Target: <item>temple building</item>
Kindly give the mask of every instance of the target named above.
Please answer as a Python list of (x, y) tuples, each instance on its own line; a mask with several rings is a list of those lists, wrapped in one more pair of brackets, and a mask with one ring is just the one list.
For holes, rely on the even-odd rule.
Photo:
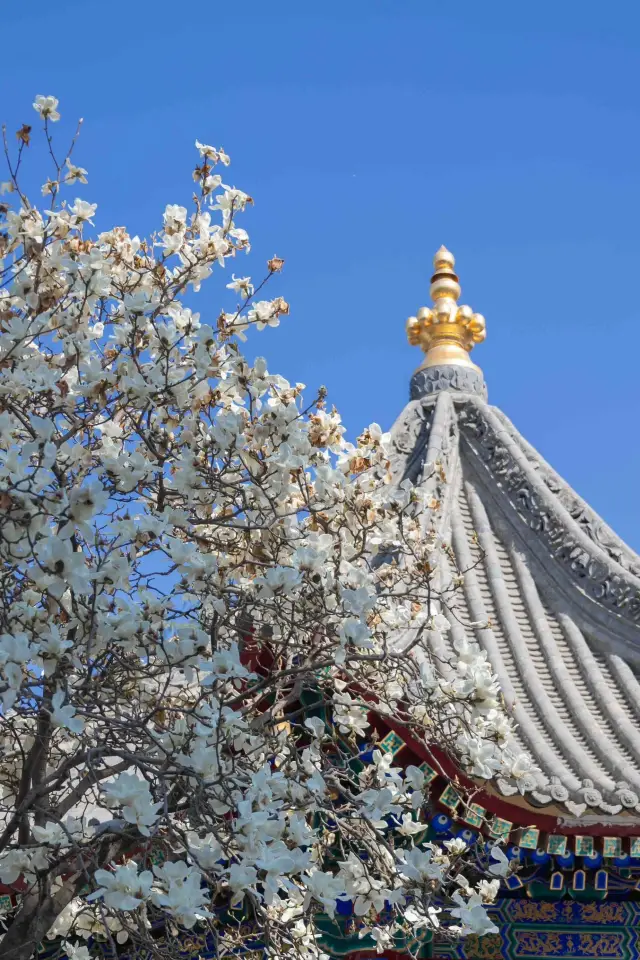
[[(434, 803), (430, 830), (440, 838), (501, 839), (517, 868), (503, 880), (500, 897), (492, 912), (500, 933), (449, 944), (431, 943), (431, 955), (473, 958), (605, 957), (613, 959), (640, 957), (640, 559), (537, 453), (502, 412), (489, 404), (482, 371), (469, 358), (473, 347), (485, 338), (485, 318), (458, 303), (461, 291), (452, 254), (442, 246), (435, 257), (431, 287), (432, 307), (420, 309), (406, 324), (410, 342), (422, 348), (425, 359), (411, 379), (410, 400), (392, 429), (395, 477), (424, 483), (425, 465), (437, 464), (445, 481), (435, 495), (441, 499), (441, 532), (451, 551), (438, 576), (444, 611), (452, 626), (444, 644), (466, 636), (485, 650), (517, 724), (517, 737), (536, 765), (518, 781), (478, 781), (479, 791), (471, 808), (464, 809), (455, 787), (466, 779), (453, 769), (449, 778), (431, 770)], [(416, 761), (417, 748), (392, 731), (386, 736), (397, 766)], [(453, 651), (445, 647), (436, 652), (445, 672)]]

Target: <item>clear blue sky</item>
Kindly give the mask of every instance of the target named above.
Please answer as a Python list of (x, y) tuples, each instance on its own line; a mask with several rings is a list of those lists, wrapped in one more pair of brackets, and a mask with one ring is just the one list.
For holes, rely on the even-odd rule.
[[(225, 147), (234, 162), (228, 180), (253, 195), (257, 204), (245, 219), (255, 251), (237, 267), (258, 277), (265, 259), (276, 252), (288, 262), (274, 291), (292, 302), (292, 314), (279, 329), (254, 342), (273, 370), (313, 387), (325, 383), (352, 433), (373, 419), (388, 428), (404, 404), (410, 375), (421, 358), (405, 341), (404, 319), (427, 301), (431, 257), (442, 242), (456, 253), (465, 301), (487, 317), (488, 340), (473, 353), (488, 381), (490, 396), (552, 464), (636, 549), (640, 549), (638, 332), (640, 317), (640, 8), (636, 3), (581, 0), (434, 3), (427, 0), (221, 3), (35, 2), (3, 9), (5, 54), (10, 56), (0, 79), (0, 104), (11, 129), (36, 119), (30, 106), (34, 93), (58, 95), (65, 125), (82, 115), (86, 122), (76, 160), (89, 169), (90, 183), (77, 194), (99, 204), (99, 227), (123, 223), (142, 235), (156, 226), (165, 203), (188, 201), (195, 138)], [(214, 318), (224, 301), (222, 281), (211, 281), (199, 307)]]

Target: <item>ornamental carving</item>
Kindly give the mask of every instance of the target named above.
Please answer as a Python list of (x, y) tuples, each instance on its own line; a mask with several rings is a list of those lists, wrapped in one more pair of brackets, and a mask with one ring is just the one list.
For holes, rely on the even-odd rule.
[(609, 527), (566, 485), (551, 471), (551, 470), (542, 468), (538, 472), (548, 488), (557, 498), (585, 534), (599, 546), (617, 563), (635, 576), (640, 577), (640, 567), (635, 556), (626, 547)]
[[(537, 452), (525, 444), (521, 448), (538, 476), (557, 500), (567, 511), (583, 532), (618, 564), (640, 579), (640, 563), (637, 556), (615, 533), (575, 492), (561, 477), (544, 462)], [(514, 427), (501, 412), (497, 411), (497, 415), (507, 428), (515, 442), (521, 445), (522, 441)]]
[(421, 474), (424, 464), (427, 449), (429, 432), (434, 412), (434, 406), (415, 403), (409, 405), (402, 416), (396, 423), (392, 431), (391, 437), (393, 452), (391, 459), (391, 471), (396, 483), (409, 478), (414, 484)]
[(536, 488), (535, 479), (537, 472), (524, 469), (492, 425), (479, 404), (469, 401), (460, 410), (459, 419), (462, 432), (475, 452), (497, 479), (521, 520), (545, 542), (553, 556), (579, 585), (586, 595), (604, 607), (636, 624), (640, 623), (640, 593), (635, 585), (629, 581), (609, 563), (592, 553), (567, 525), (555, 506), (550, 489), (547, 497)]
[(451, 390), (469, 394), (474, 394), (486, 399), (487, 391), (482, 374), (474, 368), (448, 364), (431, 367), (422, 368), (415, 372), (411, 380), (410, 391), (411, 400), (415, 400), (434, 395), (444, 390)]

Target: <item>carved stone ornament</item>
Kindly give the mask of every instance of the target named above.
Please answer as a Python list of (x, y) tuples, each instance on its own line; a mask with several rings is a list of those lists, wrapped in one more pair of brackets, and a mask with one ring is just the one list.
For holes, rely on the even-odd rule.
[(474, 368), (450, 364), (445, 365), (422, 368), (415, 372), (411, 380), (410, 395), (412, 400), (416, 400), (436, 394), (444, 390), (452, 390), (468, 394), (474, 394), (486, 399), (487, 391), (482, 374)]
[(425, 458), (430, 427), (433, 416), (433, 405), (425, 405), (418, 403), (413, 403), (408, 406), (391, 431), (392, 448), (391, 461), (391, 473), (396, 483), (408, 478), (415, 483), (419, 478)]
[(535, 449), (525, 441), (502, 411), (496, 409), (495, 414), (508, 431), (512, 439), (521, 449), (538, 475), (561, 505), (565, 508), (572, 518), (590, 539), (609, 554), (615, 562), (636, 577), (640, 578), (640, 565), (638, 557), (568, 484), (549, 466)]
[(573, 524), (564, 517), (552, 492), (504, 430), (498, 418), (482, 403), (469, 399), (459, 411), (459, 421), (462, 434), (469, 442), (472, 449), (497, 480), (521, 520), (545, 542), (552, 556), (562, 566), (585, 594), (597, 603), (636, 625), (640, 623), (640, 591), (636, 582), (612, 560), (610, 552), (606, 553), (588, 535), (583, 526), (572, 529)]

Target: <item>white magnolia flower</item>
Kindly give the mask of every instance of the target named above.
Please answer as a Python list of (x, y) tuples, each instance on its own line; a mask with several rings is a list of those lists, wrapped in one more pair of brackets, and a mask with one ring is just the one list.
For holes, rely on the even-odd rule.
[(440, 927), (439, 914), (442, 913), (442, 908), (429, 905), (425, 909), (422, 904), (415, 902), (404, 908), (403, 916), (406, 921), (409, 922), (416, 933), (425, 927), (429, 929), (437, 929)]
[(76, 182), (80, 182), (87, 185), (87, 170), (74, 164), (67, 158), (66, 164), (67, 168), (67, 172), (65, 176), (65, 182), (70, 184)]
[(157, 879), (152, 892), (152, 901), (159, 907), (163, 909), (186, 929), (190, 929), (198, 922), (205, 920), (212, 915), (205, 905), (211, 900), (206, 890), (202, 888), (200, 872), (182, 861), (168, 862), (159, 867), (154, 868), (154, 873)]
[(315, 739), (320, 739), (324, 736), (326, 727), (325, 723), (320, 717), (307, 717), (304, 722), (304, 726), (311, 731)]
[(95, 578), (95, 573), (88, 567), (83, 552), (74, 550), (71, 541), (49, 536), (39, 542), (36, 548), (36, 555), (41, 569), (35, 569), (32, 574), (34, 581), (43, 587), (56, 598), (60, 599), (67, 590), (72, 589), (77, 595), (87, 595), (90, 591), (90, 581)]
[(232, 282), (226, 284), (227, 288), (239, 293), (244, 297), (247, 298), (253, 295), (254, 288), (250, 277), (246, 277), (236, 278), (235, 273), (232, 276)]
[(500, 882), (497, 878), (490, 881), (482, 879), (477, 883), (477, 891), (484, 902), (493, 902), (496, 898), (499, 892)]
[(236, 679), (247, 678), (251, 675), (249, 670), (241, 663), (238, 648), (235, 644), (226, 649), (217, 650), (213, 655), (211, 659), (205, 666), (209, 672), (201, 681), (203, 686), (211, 684), (220, 679)]
[(424, 772), (414, 765), (408, 765), (404, 772), (406, 785), (411, 788), (411, 805), (414, 810), (420, 809), (424, 802), (424, 795), (425, 779)]
[(200, 151), (200, 156), (214, 161), (215, 163), (218, 159), (218, 151), (214, 148), (208, 145), (200, 143), (196, 138), (195, 144), (196, 148)]
[(80, 718), (75, 716), (76, 712), (76, 708), (71, 704), (63, 705), (65, 701), (65, 694), (63, 690), (58, 689), (54, 694), (51, 701), (51, 719), (54, 726), (67, 729), (76, 734), (81, 734), (84, 729), (84, 721)]
[(248, 321), (255, 323), (258, 330), (262, 330), (266, 327), (277, 327), (280, 323), (278, 314), (275, 309), (274, 304), (270, 301), (259, 301), (254, 303), (248, 313)]
[[(37, 644), (38, 655), (43, 659), (45, 677), (49, 677), (54, 673), (58, 666), (58, 662), (64, 658), (69, 650), (73, 648), (73, 641), (63, 636), (58, 625), (54, 623), (50, 625), (45, 633), (40, 635)], [(0, 636), (0, 659), (2, 655), (2, 639)]]
[(306, 891), (306, 902), (310, 902), (312, 898), (321, 904), (330, 917), (334, 917), (337, 901), (344, 892), (343, 882), (336, 876), (318, 869), (314, 869), (303, 876), (304, 884)]
[(488, 867), (488, 871), (494, 876), (499, 877), (506, 877), (511, 871), (511, 865), (509, 859), (498, 845), (494, 845), (491, 850), (491, 856), (493, 860), (498, 862), (492, 864)]
[(337, 702), (334, 703), (334, 718), (339, 730), (346, 733), (353, 731), (359, 735), (363, 735), (369, 726), (368, 715), (367, 709), (359, 704), (351, 700), (351, 697), (345, 693), (341, 693)]
[(376, 952), (379, 954), (388, 949), (393, 948), (393, 939), (390, 932), (379, 927), (370, 928), (364, 927), (358, 933), (359, 939), (368, 935), (373, 939), (376, 945)]
[(403, 836), (412, 836), (419, 833), (423, 833), (426, 829), (424, 824), (418, 822), (412, 819), (411, 814), (403, 814), (401, 824), (395, 828), (395, 832)]
[(153, 880), (153, 874), (149, 871), (144, 870), (139, 872), (137, 864), (130, 862), (125, 864), (114, 866), (112, 871), (102, 869), (96, 870), (94, 877), (95, 881), (98, 885), (98, 889), (88, 895), (86, 900), (91, 901), (97, 898), (102, 898), (106, 906), (118, 910), (130, 911), (136, 909), (150, 897)]
[(75, 202), (69, 208), (69, 212), (74, 215), (77, 221), (81, 223), (87, 222), (85, 223), (93, 224), (91, 217), (94, 215), (97, 208), (97, 204), (93, 204), (83, 200), (76, 198)]
[(70, 518), (79, 523), (86, 523), (105, 508), (109, 499), (109, 494), (98, 480), (92, 479), (86, 485), (72, 489), (69, 494), (69, 506), (68, 511)]
[(74, 836), (82, 833), (82, 824), (68, 817), (64, 823), (56, 823), (49, 821), (42, 827), (35, 825), (31, 828), (34, 837), (37, 842), (43, 845), (55, 847), (72, 844)]
[(164, 216), (165, 223), (169, 223), (186, 224), (187, 212), (186, 207), (174, 204), (168, 204), (165, 209)]
[(465, 901), (460, 893), (455, 893), (452, 898), (458, 906), (449, 910), (450, 915), (459, 919), (461, 924), (461, 931), (463, 935), (472, 934), (483, 936), (490, 933), (497, 933), (498, 929), (487, 915), (480, 896), (475, 893)]
[(30, 857), (27, 851), (17, 850), (8, 850), (0, 853), (0, 881), (4, 884), (10, 885), (16, 882), (21, 875), (27, 870), (30, 864)]
[(256, 868), (250, 864), (238, 863), (232, 863), (229, 869), (228, 879), (230, 887), (233, 893), (232, 905), (237, 906), (242, 903), (246, 891), (252, 890), (257, 880), (258, 876)]
[(443, 842), (443, 846), (448, 850), (450, 855), (454, 856), (458, 856), (464, 853), (467, 849), (467, 844), (459, 838), (454, 838)]
[(201, 869), (218, 873), (222, 870), (220, 863), (223, 858), (223, 853), (219, 843), (212, 833), (208, 833), (205, 837), (201, 839), (194, 833), (189, 833), (187, 837), (189, 853), (194, 860)]
[(55, 122), (60, 119), (60, 115), (57, 109), (59, 102), (57, 98), (50, 96), (37, 95), (33, 104), (34, 109), (44, 118)]
[(121, 806), (123, 818), (128, 822), (136, 825), (142, 834), (146, 836), (150, 835), (150, 827), (154, 826), (158, 818), (158, 812), (162, 806), (162, 801), (153, 802), (149, 784), (143, 779), (128, 773), (122, 773), (113, 782), (103, 784), (102, 788), (106, 804), (111, 807)]
[(290, 567), (278, 566), (268, 568), (264, 576), (256, 578), (255, 583), (259, 590), (261, 596), (266, 598), (274, 596), (277, 594), (286, 595), (290, 595), (296, 591), (302, 580), (300, 572)]
[(87, 947), (83, 945), (73, 944), (65, 940), (62, 944), (66, 957), (70, 960), (91, 960), (91, 956)]
[(401, 873), (408, 878), (421, 884), (429, 880), (441, 881), (447, 863), (442, 857), (438, 863), (434, 859), (434, 851), (430, 848), (413, 847), (409, 851), (399, 851), (400, 869)]

